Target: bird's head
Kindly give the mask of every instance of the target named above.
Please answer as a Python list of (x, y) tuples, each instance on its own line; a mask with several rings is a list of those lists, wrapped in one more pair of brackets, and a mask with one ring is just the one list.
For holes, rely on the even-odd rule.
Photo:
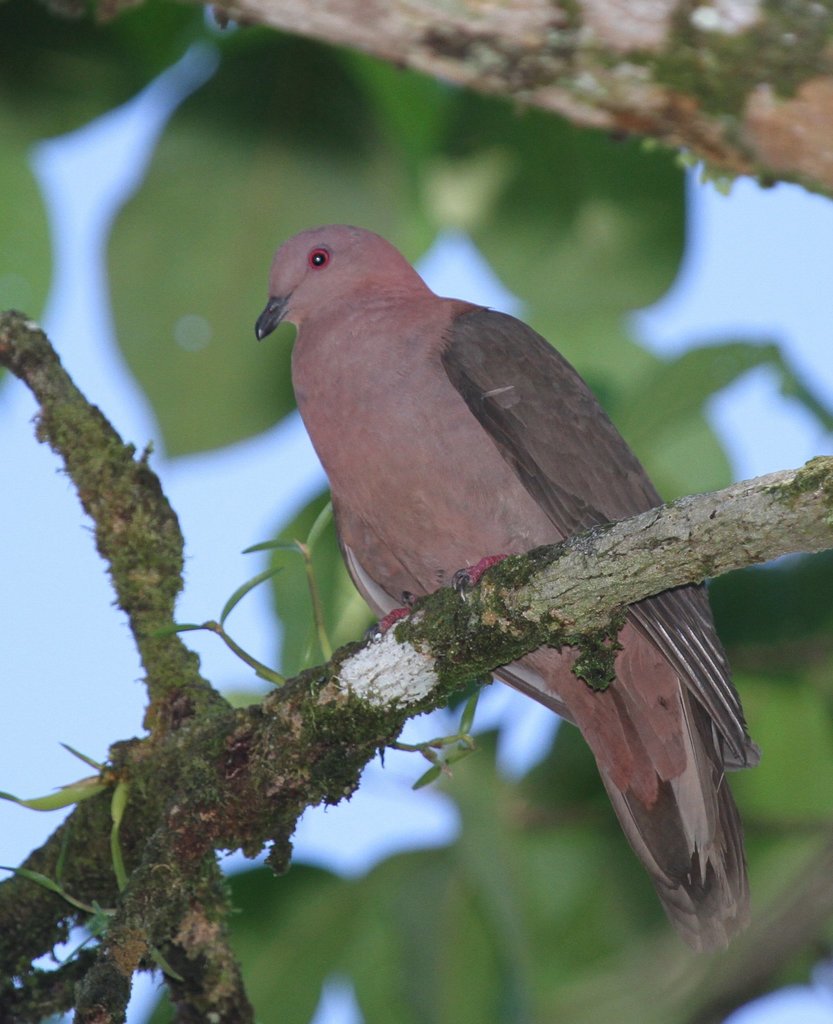
[(400, 253), (382, 237), (364, 229), (342, 225), (332, 225), (303, 231), (288, 240), (275, 252), (269, 278), (269, 299), (255, 326), (256, 337), (260, 340), (267, 336), (284, 320), (299, 326), (310, 315), (331, 303), (390, 288), (427, 290), (421, 278)]

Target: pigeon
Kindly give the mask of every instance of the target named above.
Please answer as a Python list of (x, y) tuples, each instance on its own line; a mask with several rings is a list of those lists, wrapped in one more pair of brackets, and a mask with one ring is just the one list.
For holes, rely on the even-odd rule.
[[(278, 248), (271, 266), (268, 301), (255, 326), (261, 340), (285, 320), (297, 326), (291, 373), (299, 411), (330, 482), (338, 540), (351, 578), (377, 616), (387, 616), (409, 599), (451, 584), (459, 570), (561, 540), (599, 524), (622, 519), (662, 503), (647, 474), (577, 372), (547, 341), (519, 319), (473, 303), (435, 295), (396, 248), (374, 232), (341, 224), (301, 231)], [(595, 690), (573, 671), (576, 650), (542, 647), (497, 671), (496, 676), (576, 724), (589, 746), (624, 834), (646, 869), (669, 918), (684, 939), (697, 951), (721, 947), (749, 921), (749, 896), (741, 822), (724, 771), (757, 764), (760, 752), (751, 740), (703, 585), (685, 585), (632, 604), (619, 634), (612, 684)]]

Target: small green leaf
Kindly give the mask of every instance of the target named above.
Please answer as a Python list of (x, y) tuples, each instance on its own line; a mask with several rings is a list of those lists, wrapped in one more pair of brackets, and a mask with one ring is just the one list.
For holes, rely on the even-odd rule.
[(331, 523), (333, 516), (333, 506), (331, 500), (326, 503), (317, 516), (311, 528), (307, 537), (307, 547), (312, 551), (317, 540), (324, 530)]
[(161, 638), (183, 632), (200, 630), (205, 628), (204, 624), (186, 623), (188, 624), (176, 623), (172, 623), (152, 631), (151, 636), (155, 638)]
[(288, 541), (271, 540), (261, 542), (243, 549), (243, 554), (267, 550), (279, 550), (300, 552), (297, 541)]
[(272, 566), (256, 575), (237, 588), (227, 601), (222, 610), (219, 621), (221, 625), (223, 624), (230, 613), (243, 597), (260, 584), (276, 575), (281, 570), (281, 566)]
[(63, 787), (53, 793), (39, 798), (22, 799), (6, 792), (0, 791), (0, 798), (37, 811), (51, 811), (75, 804), (94, 796), (106, 789), (108, 785), (101, 781), (99, 777), (91, 777)]
[[(320, 650), (324, 661), (329, 661), (332, 656), (333, 650), (326, 627), (323, 606), (314, 568), (312, 556), (312, 547), (308, 544), (299, 544), (298, 546), (303, 556), (313, 614), (313, 619)], [(311, 532), (315, 532), (321, 520), (320, 514)]]
[(150, 946), (150, 954), (152, 958), (157, 965), (163, 972), (167, 976), (182, 983), (185, 979), (173, 969), (157, 948)]
[(58, 884), (48, 877), (39, 872), (24, 868), (17, 868), (5, 866), (0, 866), (4, 870), (10, 871), (47, 889), (60, 895), (63, 895), (63, 890)]
[(474, 721), (480, 692), (478, 689), (467, 701), (461, 716), (459, 731), (462, 734), (470, 734)]
[(55, 868), (55, 880), (59, 885), (63, 876), (63, 872), (66, 860), (71, 833), (71, 829), (65, 829), (63, 831), (59, 853)]
[(25, 868), (2, 867), (7, 870), (35, 883), (48, 890), (53, 892), (78, 909), (88, 913), (94, 913), (94, 908), (70, 896), (59, 884), (42, 873)]
[[(329, 495), (321, 495), (314, 500), (289, 524), (281, 532), (280, 542), (290, 542), (292, 538), (313, 536), (315, 542), (312, 559), (316, 589), (323, 609), (323, 621), (328, 642), (334, 648), (357, 638), (371, 622), (371, 613), (351, 581), (339, 552), (335, 531), (332, 526), (319, 532), (316, 525), (322, 510), (328, 503)], [(291, 676), (312, 663), (321, 640), (321, 625), (312, 612), (307, 565), (293, 553), (299, 549), (294, 546), (274, 549), (273, 564), (285, 566), (285, 571), (273, 585), (275, 603), (284, 631), (280, 654), (282, 671)]]
[(442, 773), (442, 767), (439, 765), (434, 765), (414, 782), (412, 786), (412, 790), (417, 790), (426, 786), (438, 779)]
[(91, 937), (98, 938), (105, 934), (113, 914), (113, 910), (102, 908), (97, 901), (93, 901), (92, 906), (92, 915), (89, 920), (85, 922), (85, 926), (90, 933)]
[(121, 779), (117, 784), (115, 788), (111, 804), (111, 817), (114, 825), (118, 828), (122, 822), (129, 795), (129, 784)]
[(219, 622), (207, 621), (204, 627), (218, 635), (232, 652), (253, 669), (259, 677), (277, 686), (281, 686), (286, 682), (286, 678), (278, 672), (270, 668), (251, 655), (235, 642)]
[(96, 761), (92, 758), (78, 751), (67, 743), (61, 742), (61, 746), (74, 756), (99, 772), (103, 771), (104, 765)]
[(110, 839), (111, 857), (119, 891), (123, 891), (127, 883), (127, 874), (124, 864), (119, 839), (119, 831), (129, 796), (129, 785), (124, 780), (120, 780), (115, 787), (111, 803), (111, 811), (112, 825)]
[(473, 753), (475, 748), (472, 746), (461, 745), (447, 752), (444, 759), (446, 765), (450, 765), (458, 762)]

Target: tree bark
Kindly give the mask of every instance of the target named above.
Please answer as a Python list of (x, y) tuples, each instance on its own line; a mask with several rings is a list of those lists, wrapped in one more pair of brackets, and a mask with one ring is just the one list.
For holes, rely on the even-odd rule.
[(556, 112), (581, 125), (654, 138), (706, 162), (711, 172), (719, 175), (755, 174), (765, 181), (792, 180), (814, 190), (833, 193), (833, 148), (828, 144), (833, 124), (833, 11), (824, 3), (763, 4), (762, 0), (566, 0), (509, 0), (499, 3), (465, 0), (223, 0), (215, 7), (233, 19), (261, 24), (360, 50), (390, 62), (458, 84)]

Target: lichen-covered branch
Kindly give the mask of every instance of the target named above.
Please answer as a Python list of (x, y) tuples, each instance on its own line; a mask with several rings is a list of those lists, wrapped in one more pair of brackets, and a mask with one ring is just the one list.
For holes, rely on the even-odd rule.
[(214, 7), (241, 21), (260, 23), (366, 52), (396, 64), (562, 114), (578, 124), (652, 137), (672, 146), (683, 147), (727, 174), (749, 173), (798, 181), (813, 189), (833, 192), (833, 152), (828, 144), (833, 117), (833, 11), (828, 3), (804, 2), (777, 4), (754, 0), (548, 0), (511, 0), (499, 4), (472, 0), (223, 0)]
[(735, 484), (721, 491), (690, 496), (630, 518), (582, 533), (561, 544), (510, 558), (490, 570), (464, 603), (448, 590), (418, 604), (414, 615), (373, 648), (365, 649), (343, 664), (339, 679), (352, 690), (380, 703), (418, 700), (443, 680), (446, 685), (459, 674), (461, 681), (505, 663), (543, 643), (584, 647), (589, 637), (603, 635), (626, 606), (661, 591), (796, 552), (816, 552), (833, 547), (833, 457), (818, 457), (800, 469), (782, 471)]
[(134, 970), (165, 962), (180, 1019), (247, 1024), (252, 1015), (225, 934), (226, 901), (214, 858), (217, 850), (239, 848), (251, 856), (270, 843), (272, 866), (286, 868), (297, 818), (309, 806), (336, 803), (356, 790), (364, 765), (394, 740), (409, 716), (442, 705), (463, 684), (545, 643), (593, 646), (603, 640), (629, 603), (666, 588), (784, 554), (833, 547), (833, 458), (815, 459), (805, 467), (678, 502), (505, 562), (491, 570), (464, 600), (449, 589), (420, 601), (413, 616), (380, 641), (341, 649), (327, 666), (309, 670), (253, 707), (235, 710), (198, 676), (195, 660), (176, 637), (154, 638), (149, 631), (170, 624), (180, 583), (181, 541), (176, 521), (147, 462), (122, 443), (100, 412), (77, 391), (40, 330), (20, 314), (1, 314), (0, 361), (31, 387), (41, 405), (37, 432), (62, 458), (95, 525), (97, 542), (142, 653), (151, 701), (150, 736), (112, 745), (104, 780), (129, 785), (130, 798), (118, 841), (129, 881), (120, 893), (111, 859), (110, 789), (84, 801), (24, 867), (54, 880), (60, 869), (62, 888), (75, 899), (111, 910), (109, 930), (95, 953), (50, 978), (31, 965), (85, 917), (77, 907), (20, 875), (0, 884), (0, 1020), (36, 1021), (42, 1008), (54, 1013), (68, 1008), (75, 984), (78, 1022), (122, 1020)]

